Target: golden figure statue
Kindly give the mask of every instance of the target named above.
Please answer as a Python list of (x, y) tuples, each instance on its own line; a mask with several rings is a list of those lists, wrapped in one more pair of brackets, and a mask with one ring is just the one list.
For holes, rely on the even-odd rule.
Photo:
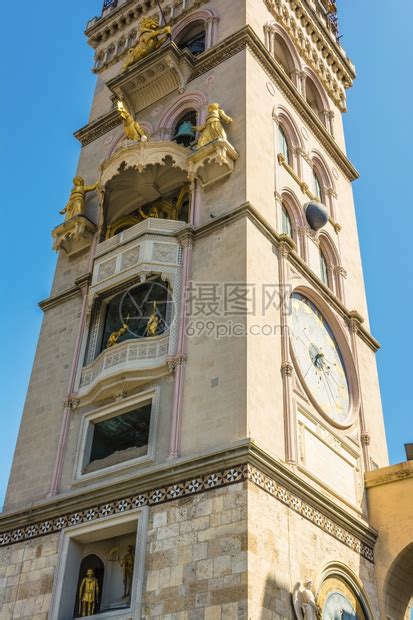
[(85, 185), (84, 179), (77, 175), (73, 180), (73, 187), (68, 202), (65, 207), (60, 213), (65, 215), (65, 221), (79, 215), (84, 215), (85, 209), (85, 197), (88, 192), (94, 191), (100, 186), (98, 181), (93, 185), (89, 186)]
[(120, 566), (123, 568), (124, 598), (129, 598), (131, 595), (132, 583), (134, 564), (134, 548), (132, 545), (128, 545), (128, 550), (125, 556), (121, 559), (119, 561)]
[(99, 598), (99, 586), (97, 578), (95, 577), (93, 569), (88, 569), (86, 573), (86, 577), (84, 577), (81, 583), (79, 591), (79, 613), (81, 617), (94, 615)]
[(113, 346), (118, 342), (120, 337), (128, 330), (128, 327), (127, 322), (128, 322), (130, 318), (129, 314), (125, 322), (123, 323), (122, 327), (118, 330), (112, 333), (108, 338), (106, 347), (109, 348)]
[(220, 107), (219, 103), (213, 103), (208, 106), (208, 115), (205, 124), (199, 127), (194, 128), (201, 133), (200, 134), (197, 144), (197, 148), (200, 148), (216, 140), (221, 139), (226, 140), (227, 136), (222, 124), (223, 121), (228, 124), (232, 123), (232, 118), (227, 115)]
[(171, 29), (169, 25), (159, 29), (159, 19), (156, 15), (151, 17), (143, 18), (140, 23), (140, 31), (138, 41), (136, 45), (132, 49), (128, 50), (128, 54), (124, 63), (124, 70), (128, 68), (131, 65), (147, 56), (158, 49), (167, 39), (171, 33)]
[(159, 328), (159, 319), (157, 309), (157, 305), (155, 301), (153, 303), (153, 310), (148, 320), (146, 331), (147, 336), (152, 337), (152, 336), (156, 336)]
[(125, 136), (130, 140), (137, 141), (146, 142), (148, 138), (145, 132), (136, 120), (134, 120), (131, 114), (130, 114), (122, 101), (118, 100), (117, 104), (117, 108), (120, 115), (123, 121)]
[(139, 213), (143, 219), (154, 218), (158, 218), (160, 217), (158, 209), (156, 205), (152, 205), (150, 208), (148, 213), (145, 213), (142, 208), (139, 208)]

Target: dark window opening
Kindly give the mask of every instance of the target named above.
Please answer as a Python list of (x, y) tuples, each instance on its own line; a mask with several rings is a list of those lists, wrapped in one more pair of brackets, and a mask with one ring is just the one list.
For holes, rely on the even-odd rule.
[(178, 47), (182, 50), (187, 49), (195, 56), (200, 54), (205, 51), (206, 43), (206, 35), (205, 26), (203, 23), (199, 23), (186, 30), (181, 38), (178, 43)]
[(167, 284), (159, 278), (139, 283), (114, 297), (107, 305), (100, 351), (126, 340), (140, 338), (158, 336), (166, 331), (171, 321), (172, 301)]
[[(190, 213), (190, 203), (191, 197), (189, 184), (185, 184), (179, 188), (153, 201), (147, 203), (127, 214), (119, 217), (107, 225), (105, 239), (108, 239), (116, 235), (149, 218), (163, 219), (167, 219), (188, 222)], [(196, 112), (188, 112), (188, 120), (192, 123), (192, 119), (196, 120)], [(181, 124), (186, 115), (178, 122)]]
[(146, 455), (148, 446), (152, 404), (148, 404), (133, 411), (99, 422), (94, 425), (92, 442), (89, 463), (97, 461), (102, 461), (118, 453), (126, 451), (130, 451), (130, 458)]

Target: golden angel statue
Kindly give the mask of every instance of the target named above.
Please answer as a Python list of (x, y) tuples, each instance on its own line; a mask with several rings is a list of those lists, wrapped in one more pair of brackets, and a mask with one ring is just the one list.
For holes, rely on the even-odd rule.
[(159, 20), (158, 16), (150, 16), (152, 17), (143, 18), (140, 23), (140, 31), (138, 41), (136, 45), (132, 49), (128, 50), (128, 54), (124, 63), (124, 71), (132, 64), (144, 58), (159, 48), (167, 39), (171, 34), (171, 29), (169, 25), (162, 28), (159, 27)]
[(197, 148), (200, 148), (216, 140), (221, 139), (226, 140), (227, 136), (222, 124), (223, 122), (228, 124), (232, 123), (232, 118), (227, 115), (220, 107), (219, 103), (213, 103), (208, 106), (208, 116), (204, 125), (194, 128), (200, 132), (200, 135), (197, 144)]
[(85, 576), (82, 581), (79, 590), (79, 613), (81, 617), (90, 616), (95, 615), (96, 606), (99, 601), (99, 586), (97, 578), (95, 577), (93, 569), (88, 569)]
[(77, 175), (73, 180), (73, 187), (68, 202), (65, 207), (60, 213), (65, 215), (65, 221), (79, 215), (84, 215), (85, 211), (85, 199), (86, 193), (96, 190), (99, 186), (99, 182), (97, 182), (93, 185), (90, 186), (86, 185), (84, 179)]
[(143, 128), (139, 124), (132, 116), (127, 109), (122, 101), (118, 100), (117, 104), (117, 108), (120, 115), (123, 121), (125, 136), (130, 140), (137, 141), (146, 142), (148, 138)]

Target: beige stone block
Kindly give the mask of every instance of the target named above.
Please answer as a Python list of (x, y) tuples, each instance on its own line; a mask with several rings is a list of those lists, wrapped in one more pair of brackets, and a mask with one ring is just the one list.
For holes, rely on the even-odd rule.
[(210, 579), (213, 575), (213, 560), (209, 559), (201, 560), (196, 563), (196, 579)]
[(180, 586), (183, 582), (183, 566), (176, 566), (171, 568), (170, 579), (170, 586), (173, 587)]
[(148, 571), (147, 576), (146, 590), (149, 592), (151, 591), (158, 590), (159, 588), (159, 583), (160, 571), (156, 570), (154, 571)]
[(209, 607), (205, 609), (205, 617), (204, 615), (205, 620), (221, 620), (221, 607), (219, 606), (212, 606), (214, 607)]

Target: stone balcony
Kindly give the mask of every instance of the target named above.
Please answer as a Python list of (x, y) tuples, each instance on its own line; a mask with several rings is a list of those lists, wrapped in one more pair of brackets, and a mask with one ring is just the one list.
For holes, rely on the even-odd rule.
[(179, 268), (179, 251), (180, 247), (175, 235), (186, 226), (186, 222), (171, 220), (150, 218), (97, 245), (95, 257), (90, 292), (92, 302), (96, 295), (139, 274), (144, 277), (146, 273), (157, 272), (161, 274), (176, 272)]
[(92, 400), (105, 398), (114, 394), (126, 392), (128, 386), (134, 386), (160, 377), (170, 372), (168, 365), (169, 333), (150, 338), (143, 338), (125, 341), (105, 350), (90, 364), (84, 367), (81, 372), (78, 396), (83, 404)]
[[(151, 380), (157, 379), (171, 372), (168, 362), (176, 357), (177, 335), (177, 326), (180, 314), (181, 294), (181, 247), (176, 235), (186, 226), (185, 222), (172, 220), (149, 218), (99, 244), (96, 249), (92, 275), (92, 280), (88, 296), (88, 309), (91, 314), (91, 322), (89, 332), (89, 343), (83, 368), (79, 370), (79, 381), (78, 397), (83, 405), (104, 398), (113, 397)], [(95, 308), (102, 308), (102, 299), (110, 298), (113, 291), (126, 290), (130, 286), (135, 287), (139, 281), (144, 282), (149, 276), (160, 276), (170, 289), (173, 314), (166, 332), (157, 336), (132, 338), (99, 352), (102, 326), (104, 319), (104, 312)]]
[(107, 86), (116, 97), (124, 101), (130, 109), (136, 114), (167, 95), (177, 90), (182, 93), (185, 89), (196, 60), (194, 56), (187, 50), (181, 50), (171, 41), (149, 56), (134, 64), (125, 71), (107, 82)]

